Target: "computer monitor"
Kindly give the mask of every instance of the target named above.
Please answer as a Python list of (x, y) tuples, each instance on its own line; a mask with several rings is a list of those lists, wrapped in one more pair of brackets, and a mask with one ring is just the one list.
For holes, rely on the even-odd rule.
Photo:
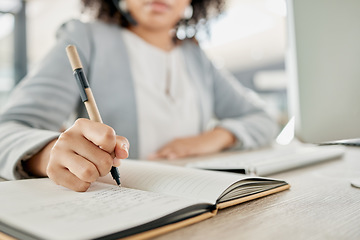
[(288, 95), (289, 117), (295, 116), (295, 136), (302, 141), (312, 143), (319, 143), (343, 139), (360, 138), (360, 0), (287, 0), (288, 14), (287, 20), (288, 32), (288, 47), (286, 57), (286, 68), (289, 76)]

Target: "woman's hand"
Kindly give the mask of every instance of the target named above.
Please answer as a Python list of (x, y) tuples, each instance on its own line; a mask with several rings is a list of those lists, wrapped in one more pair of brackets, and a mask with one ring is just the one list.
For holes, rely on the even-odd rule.
[(214, 153), (230, 147), (234, 145), (236, 140), (235, 136), (230, 132), (223, 128), (216, 128), (211, 131), (206, 132), (200, 135), (193, 137), (176, 139), (172, 141), (164, 146), (154, 154), (151, 155), (147, 158), (151, 160), (158, 159), (175, 159), (187, 157)]
[(96, 181), (99, 177), (107, 175), (110, 171), (111, 167), (120, 165), (120, 159), (124, 159), (128, 157), (129, 142), (126, 138), (116, 135), (114, 130), (110, 127), (104, 124), (85, 119), (78, 119), (74, 125), (61, 134), (58, 139), (51, 142), (40, 152), (27, 162), (29, 171), (39, 176), (47, 176), (58, 184), (76, 191), (82, 192), (87, 190), (92, 182)]

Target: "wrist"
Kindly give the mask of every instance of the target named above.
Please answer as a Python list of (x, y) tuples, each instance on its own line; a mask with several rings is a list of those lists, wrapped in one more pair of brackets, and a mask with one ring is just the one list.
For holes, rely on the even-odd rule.
[(46, 169), (50, 158), (50, 154), (51, 150), (55, 143), (57, 139), (55, 139), (49, 143), (37, 153), (34, 155), (29, 159), (23, 162), (23, 167), (24, 171), (28, 173), (30, 176), (41, 177), (47, 177)]
[(217, 127), (212, 130), (212, 131), (217, 140), (218, 140), (221, 147), (221, 150), (229, 148), (236, 144), (236, 140), (237, 142), (235, 135), (226, 129), (221, 127)]

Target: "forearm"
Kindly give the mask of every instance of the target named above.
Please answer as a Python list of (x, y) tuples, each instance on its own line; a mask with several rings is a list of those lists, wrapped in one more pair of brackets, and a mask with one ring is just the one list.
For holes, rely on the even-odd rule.
[(221, 120), (217, 127), (222, 127), (227, 129), (235, 135), (238, 142), (232, 148), (239, 149), (249, 149), (256, 148), (267, 145), (273, 141), (278, 131), (278, 127), (276, 122), (272, 119), (267, 114), (259, 112), (239, 118), (235, 119), (226, 119), (222, 121)]
[(0, 169), (0, 176), (5, 179), (12, 180), (24, 178), (28, 176), (24, 173), (20, 162), (25, 159), (28, 159), (49, 143), (51, 141), (59, 136), (59, 132), (35, 129), (25, 125), (18, 122), (5, 122), (0, 124), (0, 165), (2, 166)]
[(217, 127), (212, 130), (208, 131), (196, 136), (186, 138), (182, 138), (176, 139), (170, 142), (164, 146), (155, 153), (150, 155), (147, 159), (160, 159), (162, 158), (173, 159), (201, 155), (214, 153), (230, 147), (234, 145), (237, 141), (235, 137), (231, 132), (224, 128)]

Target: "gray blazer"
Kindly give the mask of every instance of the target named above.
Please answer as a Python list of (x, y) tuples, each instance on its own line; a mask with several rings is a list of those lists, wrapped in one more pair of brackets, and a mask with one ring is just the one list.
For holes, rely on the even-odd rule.
[[(0, 176), (9, 179), (22, 178), (20, 161), (28, 158), (40, 150), (50, 141), (58, 136), (65, 123), (76, 113), (76, 117), (87, 117), (86, 111), (80, 100), (79, 94), (65, 50), (68, 44), (76, 45), (102, 117), (105, 123), (113, 127), (118, 135), (126, 136), (130, 142), (130, 158), (137, 158), (139, 145), (135, 93), (127, 52), (122, 37), (122, 29), (117, 26), (100, 22), (84, 23), (77, 20), (71, 20), (63, 25), (59, 30), (57, 36), (58, 42), (41, 63), (14, 90), (0, 117)], [(194, 81), (199, 100), (193, 104), (198, 104), (201, 114), (201, 129), (204, 130), (211, 119), (215, 118), (219, 120), (218, 125), (231, 131), (237, 138), (239, 143), (236, 148), (252, 148), (268, 144), (273, 138), (277, 132), (277, 126), (265, 110), (263, 102), (251, 91), (243, 87), (239, 82), (228, 75), (218, 70), (208, 59), (199, 47), (191, 41), (185, 41), (181, 47), (185, 57), (190, 78)]]

